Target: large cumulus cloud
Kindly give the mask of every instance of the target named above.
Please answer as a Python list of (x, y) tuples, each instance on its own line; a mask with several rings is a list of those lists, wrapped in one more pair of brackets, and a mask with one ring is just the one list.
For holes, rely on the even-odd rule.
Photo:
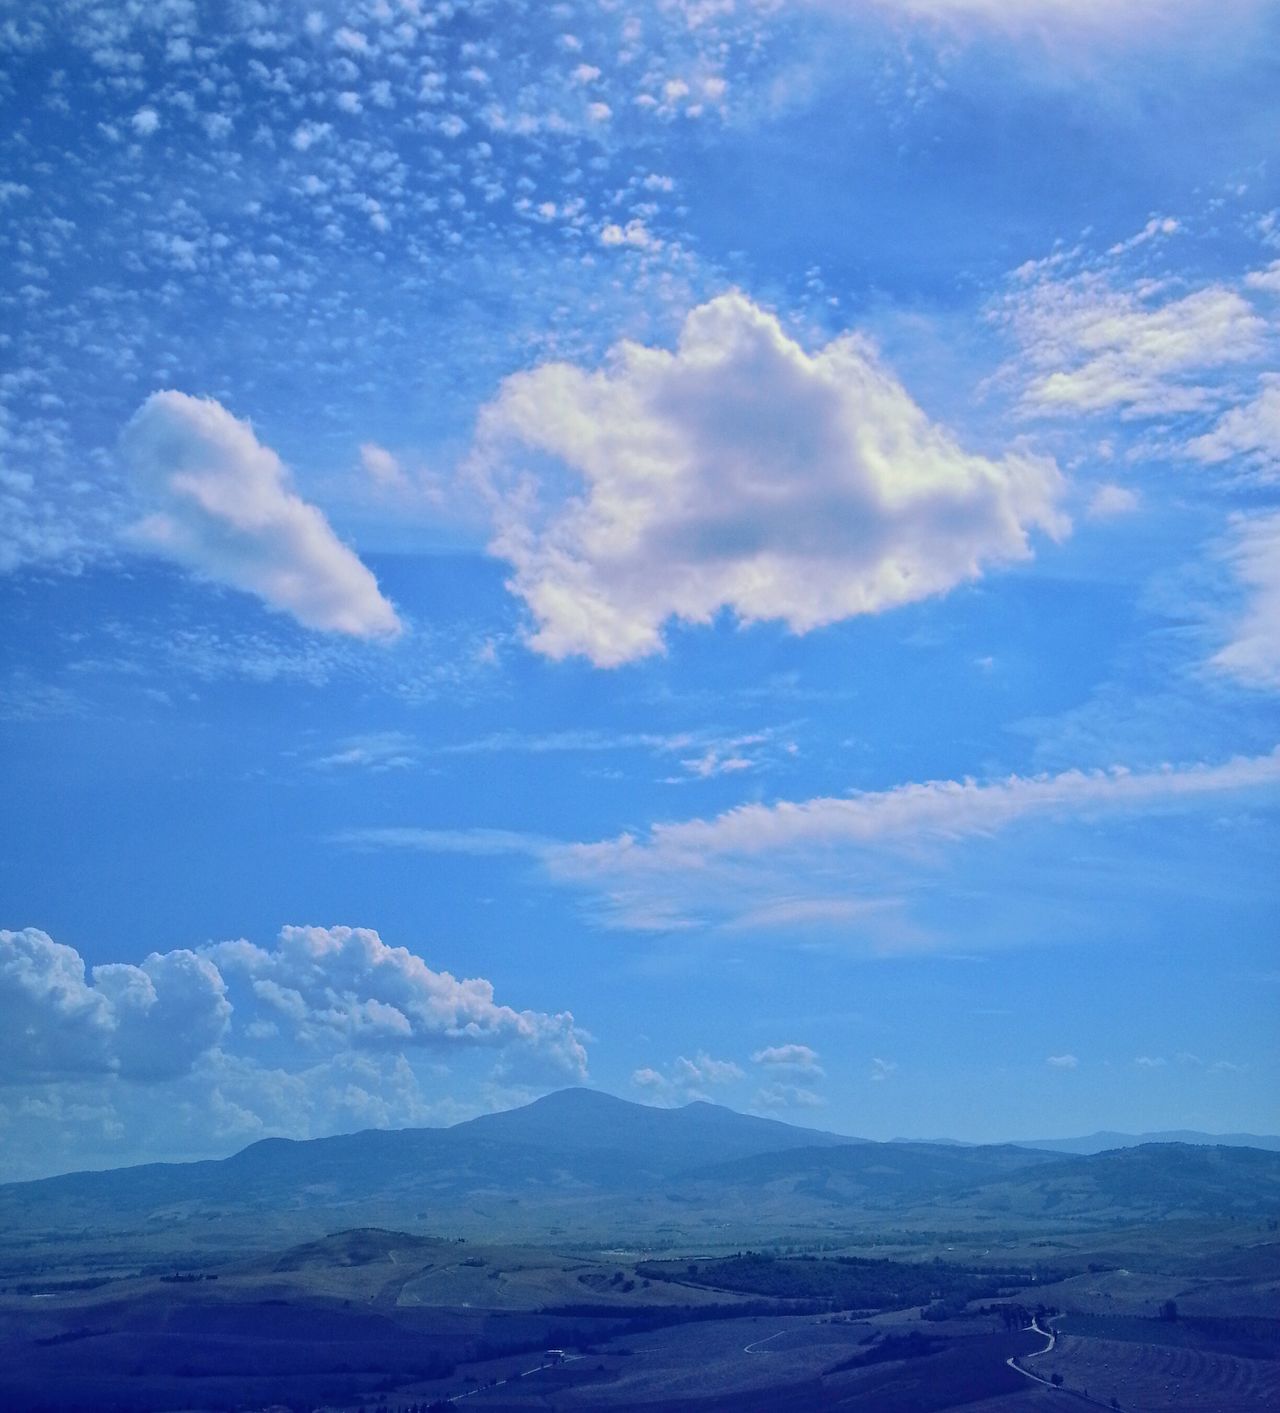
[(152, 395), (130, 421), (122, 437), (122, 449), (133, 470), (140, 495), (156, 508), (134, 529), (134, 537), (148, 548), (209, 579), (252, 593), (273, 609), (289, 613), (307, 627), (365, 638), (390, 637), (401, 629), (394, 608), (380, 592), (373, 574), (333, 531), (323, 513), (293, 491), (286, 468), (272, 449), (260, 443), (248, 423), (236, 418), (216, 401), (163, 390)]
[(777, 319), (738, 293), (727, 293), (689, 313), (674, 351), (623, 343), (598, 372), (558, 362), (510, 377), (480, 419), (480, 454), (494, 498), (499, 527), (491, 548), (514, 566), (513, 584), (538, 622), (533, 647), (556, 659), (580, 653), (600, 665), (615, 665), (661, 650), (663, 625), (673, 618), (700, 625), (727, 607), (743, 622), (779, 619), (798, 632), (922, 599), (981, 576), (985, 566), (1028, 558), (1031, 530), (1064, 533), (1067, 524), (1056, 505), (1062, 481), (1052, 461), (1018, 452), (996, 459), (965, 453), (947, 430), (931, 422), (864, 340), (850, 334), (810, 354), (785, 333)]
[(356, 1047), (395, 1048), (430, 1046), (516, 1048), (529, 1058), (569, 1076), (580, 1077), (586, 1072), (586, 1053), (571, 1014), (515, 1010), (495, 1001), (493, 983), (483, 978), (460, 979), (445, 971), (436, 971), (409, 949), (387, 945), (371, 928), (290, 926), (282, 929), (276, 948), (268, 950), (244, 940), (216, 944), (205, 951), (237, 988), (245, 984), (259, 1013), (305, 1039), (336, 1039)]
[(186, 949), (150, 955), (140, 965), (106, 964), (87, 970), (80, 953), (34, 928), (0, 933), (0, 1080), (37, 1080), (89, 1074), (116, 1074), (132, 1080), (164, 1080), (188, 1073), (197, 1058), (218, 1042), (231, 1012), (220, 973), (211, 962)]

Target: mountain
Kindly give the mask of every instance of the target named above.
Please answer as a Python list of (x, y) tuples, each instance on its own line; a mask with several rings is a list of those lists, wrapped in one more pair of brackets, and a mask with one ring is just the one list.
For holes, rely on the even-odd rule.
[(1016, 1140), (1018, 1146), (1040, 1150), (1083, 1155), (1095, 1154), (1111, 1149), (1130, 1148), (1148, 1144), (1176, 1143), (1190, 1145), (1241, 1147), (1280, 1152), (1280, 1136), (1242, 1133), (1217, 1135), (1191, 1130), (1173, 1130), (1136, 1134), (1101, 1130), (1087, 1136), (1055, 1139)]
[(1280, 1211), (1280, 1154), (1251, 1148), (1164, 1143), (1078, 1156), (1014, 1145), (875, 1143), (750, 1116), (703, 1102), (662, 1110), (577, 1088), (442, 1129), (373, 1130), (315, 1140), (264, 1139), (223, 1160), (80, 1173), (0, 1187), (0, 1227), (38, 1244), (123, 1238), (144, 1232), (156, 1253), (270, 1245), (351, 1227), (411, 1227), (438, 1235), (584, 1240), (679, 1233), (723, 1240), (730, 1225), (745, 1238), (806, 1223), (819, 1227), (887, 1213), (936, 1221), (1150, 1220), (1189, 1215), (1219, 1217)]
[(523, 1107), (436, 1129), (372, 1130), (314, 1140), (264, 1139), (225, 1159), (76, 1173), (0, 1187), (0, 1219), (30, 1230), (33, 1224), (90, 1226), (184, 1221), (217, 1213), (316, 1213), (316, 1222), (288, 1229), (321, 1229), (325, 1213), (341, 1213), (345, 1225), (411, 1218), (456, 1223), (460, 1211), (527, 1200), (544, 1206), (645, 1190), (688, 1168), (795, 1147), (840, 1146), (860, 1141), (744, 1114), (701, 1101), (678, 1109), (657, 1109), (584, 1088), (554, 1093)]
[(956, 1214), (979, 1211), (1003, 1214), (1011, 1218), (1056, 1217), (1128, 1221), (1273, 1216), (1280, 1207), (1280, 1153), (1242, 1147), (1155, 1143), (1085, 1155), (1060, 1156), (1057, 1161), (1031, 1165), (1005, 1178), (948, 1198)]
[(893, 1141), (826, 1148), (802, 1148), (755, 1155), (744, 1159), (724, 1161), (684, 1175), (686, 1182), (814, 1200), (840, 1205), (895, 1206), (998, 1181), (1029, 1168), (1062, 1162), (1059, 1155), (1041, 1153), (1011, 1145), (973, 1146), (937, 1145)]

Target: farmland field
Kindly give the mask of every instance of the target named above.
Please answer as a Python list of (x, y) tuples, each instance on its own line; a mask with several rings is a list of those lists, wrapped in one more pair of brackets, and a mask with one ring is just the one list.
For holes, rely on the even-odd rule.
[(1060, 1372), (1069, 1388), (1083, 1390), (1106, 1401), (1116, 1398), (1122, 1408), (1139, 1408), (1145, 1413), (1172, 1413), (1176, 1410), (1201, 1410), (1205, 1413), (1248, 1413), (1280, 1406), (1280, 1361), (1252, 1359), (1195, 1349), (1119, 1340), (1062, 1335), (1055, 1350), (1037, 1365), (1037, 1372), (1046, 1376), (1052, 1371)]

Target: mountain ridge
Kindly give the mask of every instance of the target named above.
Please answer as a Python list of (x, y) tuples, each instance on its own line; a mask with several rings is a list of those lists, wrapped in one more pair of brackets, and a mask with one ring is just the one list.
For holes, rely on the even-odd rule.
[(878, 1142), (801, 1127), (700, 1101), (671, 1110), (637, 1103), (592, 1089), (561, 1090), (526, 1105), (441, 1128), (372, 1129), (308, 1140), (265, 1138), (221, 1159), (76, 1173), (0, 1186), (0, 1224), (50, 1235), (66, 1229), (169, 1227), (208, 1233), (234, 1224), (255, 1231), (306, 1235), (351, 1226), (423, 1224), (435, 1232), (580, 1233), (623, 1224), (633, 1231), (666, 1230), (674, 1219), (721, 1230), (730, 1216), (747, 1230), (798, 1219), (829, 1223), (835, 1215), (937, 1212), (941, 1207), (984, 1222), (1075, 1214), (1090, 1221), (1121, 1213), (1138, 1218), (1280, 1210), (1280, 1152), (1227, 1145), (1149, 1144), (1082, 1155), (1012, 1144), (980, 1145)]

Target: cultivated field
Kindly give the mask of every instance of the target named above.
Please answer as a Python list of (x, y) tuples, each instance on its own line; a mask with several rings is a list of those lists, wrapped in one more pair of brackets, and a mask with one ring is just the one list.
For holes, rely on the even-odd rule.
[(1173, 1413), (1177, 1410), (1200, 1410), (1204, 1413), (1250, 1413), (1280, 1407), (1280, 1361), (1252, 1359), (1184, 1347), (1062, 1335), (1054, 1351), (1035, 1364), (1036, 1372), (1046, 1376), (1052, 1371), (1060, 1372), (1069, 1388), (1083, 1390), (1107, 1403), (1114, 1397), (1123, 1409), (1140, 1409), (1144, 1413)]

